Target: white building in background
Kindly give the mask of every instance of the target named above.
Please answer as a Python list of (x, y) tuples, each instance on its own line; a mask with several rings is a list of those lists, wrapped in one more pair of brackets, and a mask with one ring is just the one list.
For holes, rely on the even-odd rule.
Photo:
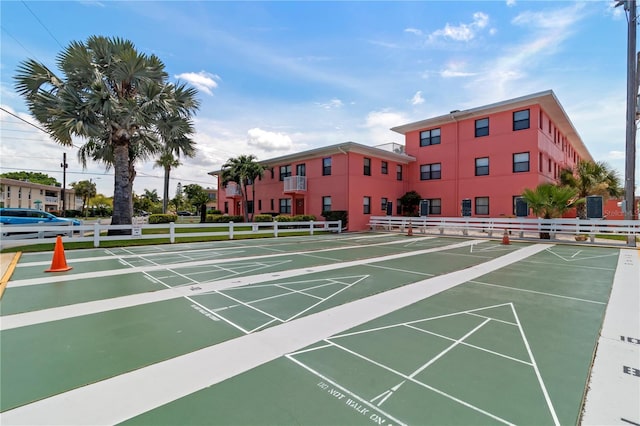
[[(21, 208), (32, 208), (47, 211), (61, 211), (63, 204), (61, 196), (62, 188), (54, 186), (41, 184), (25, 181), (4, 178), (0, 178), (0, 207)], [(74, 189), (65, 188), (66, 210), (82, 210), (82, 198), (76, 197)]]

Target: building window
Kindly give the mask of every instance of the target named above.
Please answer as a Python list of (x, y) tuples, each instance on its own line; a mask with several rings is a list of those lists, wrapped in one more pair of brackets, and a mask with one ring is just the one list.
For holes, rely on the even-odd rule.
[(438, 129), (434, 129), (420, 132), (420, 147), (426, 146), (440, 144), (441, 140), (441, 132), (440, 128), (436, 128)]
[(262, 199), (258, 200), (258, 210), (261, 211), (262, 211), (262, 200), (260, 200)]
[(403, 179), (403, 172), (402, 167), (401, 165), (397, 165), (396, 174), (396, 178), (398, 181), (402, 181)]
[(274, 179), (274, 170), (272, 167), (270, 170), (271, 179)]
[(328, 158), (323, 158), (323, 164), (322, 175), (325, 176), (331, 175), (332, 159), (331, 157), (326, 157)]
[(513, 173), (522, 172), (529, 172), (529, 153), (527, 152), (525, 153), (519, 153), (513, 154)]
[(441, 199), (429, 199), (429, 214), (432, 215), (437, 215), (441, 214)]
[(476, 158), (475, 161), (475, 174), (476, 176), (480, 176), (489, 175), (489, 160), (488, 156), (483, 158)]
[(396, 199), (396, 213), (397, 215), (401, 215), (402, 213), (402, 206), (401, 201), (400, 199)]
[(224, 213), (227, 214), (229, 213), (229, 206), (227, 201), (225, 201), (224, 204)]
[(306, 176), (306, 166), (303, 162), (303, 164), (298, 164), (296, 167), (296, 175), (299, 176)]
[(528, 129), (530, 125), (529, 110), (525, 110), (519, 111), (513, 113), (513, 130), (515, 131), (519, 130)]
[(489, 197), (476, 197), (475, 200), (475, 211), (476, 215), (489, 215)]
[(283, 182), (286, 177), (290, 177), (292, 174), (291, 169), (291, 165), (287, 165), (283, 166), (280, 166), (280, 171), (279, 180)]
[(366, 214), (370, 214), (371, 202), (371, 197), (367, 196), (363, 197), (363, 213)]
[(382, 161), (381, 164), (381, 174), (385, 174), (384, 175), (388, 174), (388, 162), (384, 161)]
[(252, 200), (248, 200), (247, 203), (247, 213), (249, 214), (253, 214), (254, 212), (254, 201)]
[(489, 118), (483, 118), (485, 119), (480, 119), (475, 121), (475, 137), (480, 137), (489, 135)]
[(386, 210), (388, 199), (384, 197), (382, 197), (381, 200), (381, 208), (383, 211), (387, 211)]
[(363, 166), (364, 164), (363, 170), (363, 174), (367, 176), (371, 176), (371, 159), (369, 158), (364, 158), (364, 161)]
[(282, 214), (290, 214), (291, 212), (291, 207), (292, 203), (291, 202), (291, 198), (287, 198), (283, 199), (280, 199), (279, 202), (280, 206), (279, 213)]
[(323, 196), (322, 199), (322, 212), (329, 211), (331, 211), (332, 206), (331, 197), (332, 196)]
[(420, 180), (432, 180), (441, 178), (441, 163), (433, 163), (435, 164), (420, 165)]
[(543, 172), (543, 154), (541, 153), (539, 153), (539, 172)]
[(274, 199), (270, 199), (270, 209), (273, 213), (274, 209)]

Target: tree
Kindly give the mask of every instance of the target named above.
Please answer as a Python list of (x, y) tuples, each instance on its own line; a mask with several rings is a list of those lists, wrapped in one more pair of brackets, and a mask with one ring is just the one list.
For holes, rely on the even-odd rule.
[(208, 194), (201, 185), (194, 184), (184, 185), (183, 192), (187, 199), (191, 204), (200, 208), (200, 223), (206, 223), (206, 204), (209, 198)]
[(174, 197), (171, 201), (171, 203), (175, 206), (176, 210), (178, 210), (182, 209), (185, 203), (185, 198), (183, 194), (183, 188), (180, 182), (179, 181), (176, 188), (176, 192)]
[(82, 197), (83, 203), (83, 214), (86, 214), (86, 209), (88, 206), (88, 202), (91, 198), (96, 196), (97, 194), (96, 184), (90, 180), (84, 180), (77, 182), (71, 183), (70, 186), (74, 189), (76, 196)]
[(585, 201), (587, 196), (594, 195), (601, 195), (605, 200), (611, 197), (615, 198), (620, 197), (624, 194), (624, 190), (621, 186), (620, 179), (616, 171), (610, 168), (606, 162), (592, 162), (580, 160), (575, 169), (567, 168), (562, 170), (560, 174), (560, 180), (563, 185), (576, 189), (581, 202), (576, 205), (577, 216), (586, 220), (587, 216)]
[(230, 158), (222, 167), (222, 184), (225, 188), (231, 182), (236, 183), (240, 190), (240, 195), (242, 200), (244, 217), (245, 222), (253, 221), (254, 208), (251, 213), (251, 219), (249, 219), (248, 206), (248, 201), (246, 195), (248, 186), (252, 184), (252, 200), (255, 201), (255, 180), (263, 175), (265, 168), (263, 165), (255, 161), (256, 157), (253, 155), (241, 155), (235, 158)]
[(23, 181), (27, 181), (44, 185), (60, 187), (62, 185), (55, 178), (39, 172), (34, 172), (20, 171), (18, 172), (9, 172), (1, 174), (0, 173), (0, 177), (17, 180)]
[(402, 207), (403, 212), (407, 215), (416, 215), (417, 209), (419, 205), (421, 198), (420, 194), (415, 191), (410, 191), (403, 195), (400, 199), (400, 203)]
[(168, 84), (163, 62), (156, 56), (138, 52), (132, 42), (119, 38), (108, 38), (100, 36), (91, 36), (84, 42), (73, 42), (58, 55), (57, 63), (65, 78), (59, 77), (43, 64), (31, 59), (21, 62), (15, 79), (17, 92), (25, 98), (29, 110), (56, 142), (66, 146), (73, 146), (73, 137), (86, 138), (86, 158), (100, 159), (114, 167), (114, 206), (112, 224), (130, 224), (132, 220), (132, 185), (135, 174), (133, 155), (139, 159), (159, 149), (156, 133), (158, 120), (163, 116), (175, 114), (184, 117), (190, 117), (198, 108), (195, 89), (189, 89), (182, 85)]
[[(574, 205), (577, 195), (577, 190), (573, 188), (565, 186), (560, 186), (549, 183), (544, 183), (539, 185), (534, 189), (527, 188), (523, 191), (522, 196), (534, 213), (539, 217), (546, 219), (561, 217), (564, 213)], [(540, 238), (549, 239), (550, 237), (549, 232), (540, 232)]]

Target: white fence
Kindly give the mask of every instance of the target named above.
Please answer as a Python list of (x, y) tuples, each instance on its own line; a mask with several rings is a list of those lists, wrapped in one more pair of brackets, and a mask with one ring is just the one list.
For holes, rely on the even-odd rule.
[(549, 234), (550, 239), (558, 239), (562, 236), (582, 236), (593, 242), (598, 234), (610, 234), (640, 236), (640, 220), (606, 220), (552, 219), (502, 218), (446, 217), (414, 217), (382, 216), (371, 216), (369, 223), (371, 230), (379, 230), (407, 232), (411, 225), (412, 232), (423, 233), (434, 233), (442, 235), (469, 235), (470, 233), (481, 234), (490, 237), (497, 237), (503, 234), (506, 230), (511, 237), (522, 238), (539, 238), (542, 233)]
[[(30, 226), (0, 225), (0, 230), (2, 237), (0, 241), (0, 248), (13, 247), (23, 245), (40, 244), (53, 241), (49, 238), (60, 234), (65, 242), (80, 242), (93, 241), (93, 247), (99, 247), (101, 242), (108, 241), (146, 239), (160, 239), (174, 244), (177, 237), (221, 237), (231, 239), (240, 235), (256, 235), (261, 234), (275, 237), (289, 233), (307, 232), (312, 235), (317, 231), (342, 232), (342, 221), (309, 221), (307, 222), (281, 222), (229, 223), (179, 224), (173, 223), (161, 224), (104, 225), (99, 222), (91, 225), (69, 226)], [(128, 235), (107, 235), (109, 230), (119, 230)], [(152, 230), (147, 233), (143, 230)]]

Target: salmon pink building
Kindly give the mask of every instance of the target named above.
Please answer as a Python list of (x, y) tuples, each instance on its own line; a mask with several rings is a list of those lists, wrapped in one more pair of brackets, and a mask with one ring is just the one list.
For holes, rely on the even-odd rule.
[[(390, 129), (405, 136), (405, 145), (389, 144), (383, 147), (371, 147), (351, 142), (343, 143), (262, 161), (267, 170), (261, 179), (255, 182), (255, 200), (248, 206), (257, 213), (304, 214), (315, 215), (319, 220), (324, 210), (347, 210), (350, 230), (366, 229), (371, 215), (402, 214), (399, 199), (409, 191), (415, 191), (424, 199), (429, 200), (428, 215), (433, 216), (459, 216), (463, 214), (478, 217), (514, 217), (516, 200), (525, 188), (534, 188), (543, 182), (557, 182), (562, 168), (573, 167), (581, 160), (594, 161), (569, 118), (551, 90), (471, 109), (452, 111), (448, 114), (398, 126)], [(243, 214), (241, 200), (236, 187), (231, 183), (225, 188), (219, 185), (218, 209), (227, 214)], [(209, 173), (219, 178), (220, 171)]]

